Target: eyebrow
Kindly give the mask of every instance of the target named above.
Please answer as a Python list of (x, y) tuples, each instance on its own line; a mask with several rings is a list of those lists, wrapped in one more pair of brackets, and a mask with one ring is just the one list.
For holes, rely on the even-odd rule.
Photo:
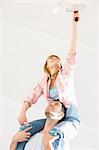
[(52, 56), (48, 57), (48, 59), (53, 57), (58, 58), (55, 56)]
[(60, 102), (55, 102), (55, 104), (62, 105)]

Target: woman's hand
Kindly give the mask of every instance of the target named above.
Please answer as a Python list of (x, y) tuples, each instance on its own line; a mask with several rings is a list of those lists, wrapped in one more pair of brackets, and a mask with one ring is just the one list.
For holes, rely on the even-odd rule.
[(27, 123), (27, 119), (26, 114), (27, 109), (31, 106), (29, 104), (26, 100), (26, 102), (24, 102), (19, 116), (17, 119), (20, 125), (25, 124), (23, 123)]
[[(78, 22), (79, 20), (79, 11), (74, 11), (73, 16), (73, 22)], [(78, 19), (78, 21), (75, 21), (76, 16)]]

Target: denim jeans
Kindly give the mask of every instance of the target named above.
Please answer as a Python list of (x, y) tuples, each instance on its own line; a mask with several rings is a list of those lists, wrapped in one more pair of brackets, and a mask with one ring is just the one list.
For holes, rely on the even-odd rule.
[[(61, 150), (61, 142), (63, 138), (64, 140), (65, 135), (64, 131), (65, 133), (66, 123), (70, 122), (68, 123), (70, 123), (74, 126), (75, 130), (77, 129), (80, 124), (79, 116), (78, 115), (77, 108), (75, 104), (71, 104), (70, 107), (65, 109), (65, 115), (63, 119), (53, 128), (51, 129), (49, 133), (53, 136), (54, 136), (58, 135), (59, 137), (59, 139), (56, 139), (52, 144), (54, 150)], [(31, 122), (30, 123), (30, 124), (32, 127), (33, 128), (28, 131), (31, 133), (31, 137), (32, 136), (38, 132), (41, 132), (39, 131), (43, 130), (46, 120), (47, 119), (38, 119), (40, 120), (35, 120)], [(17, 145), (17, 146), (16, 150), (24, 150), (25, 146), (27, 142), (26, 141), (24, 142), (19, 142)]]

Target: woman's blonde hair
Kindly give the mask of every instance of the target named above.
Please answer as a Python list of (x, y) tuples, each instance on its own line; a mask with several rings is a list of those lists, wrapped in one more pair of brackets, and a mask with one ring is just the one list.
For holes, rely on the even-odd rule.
[[(60, 60), (60, 59), (61, 58), (56, 55), (50, 55), (47, 59), (44, 66), (44, 72), (48, 74), (49, 76), (50, 74), (50, 72), (47, 66), (47, 60), (51, 57), (55, 57)], [(60, 70), (62, 67), (61, 63), (60, 65), (60, 67), (61, 65)]]

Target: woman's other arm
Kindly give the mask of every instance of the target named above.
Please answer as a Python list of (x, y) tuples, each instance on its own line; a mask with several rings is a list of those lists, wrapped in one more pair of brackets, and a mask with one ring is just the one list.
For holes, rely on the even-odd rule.
[(18, 118), (18, 123), (19, 121), (20, 125), (25, 124), (23, 123), (27, 122), (26, 112), (28, 109), (29, 108), (33, 105), (31, 104), (35, 104), (41, 95), (43, 94), (42, 81), (38, 84), (37, 84), (33, 90), (33, 91), (30, 96), (29, 96), (25, 99), (23, 104)]

